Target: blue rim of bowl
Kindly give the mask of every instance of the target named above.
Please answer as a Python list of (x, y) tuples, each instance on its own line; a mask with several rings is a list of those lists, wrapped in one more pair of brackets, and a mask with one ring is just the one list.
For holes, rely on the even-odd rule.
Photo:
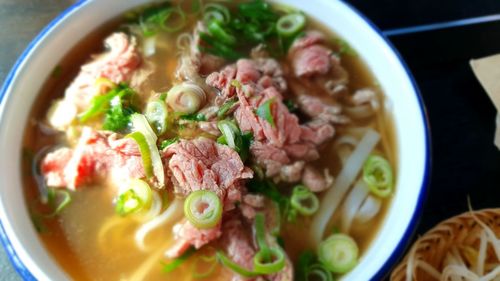
[[(380, 36), (396, 56), (405, 70), (407, 75), (411, 81), (413, 89), (417, 97), (425, 130), (425, 163), (423, 180), (419, 196), (415, 210), (402, 238), (389, 258), (370, 280), (382, 280), (399, 259), (410, 242), (422, 213), (423, 206), (427, 193), (431, 170), (431, 148), (430, 129), (425, 107), (421, 94), (414, 78), (411, 72), (398, 51), (376, 25), (355, 7), (343, 0), (340, 1), (352, 10), (370, 26), (372, 30)], [(7, 76), (5, 81), (0, 91), (0, 103), (2, 102), (6, 92), (19, 68), (22, 63), (39, 41), (43, 39), (47, 33), (51, 31), (59, 22), (68, 16), (72, 12), (89, 0), (79, 0), (60, 14), (45, 27), (29, 44), (20, 56)], [(22, 262), (17, 254), (5, 232), (2, 222), (0, 220), (0, 239), (12, 265), (21, 277), (25, 280), (37, 280)]]
[(428, 117), (423, 99), (414, 77), (406, 63), (399, 52), (390, 41), (376, 25), (360, 11), (352, 5), (344, 0), (340, 1), (352, 10), (368, 24), (384, 41), (396, 56), (400, 63), (403, 67), (412, 84), (413, 88), (418, 100), (422, 118), (424, 123), (425, 143), (425, 162), (424, 173), (417, 203), (410, 221), (403, 235), (392, 253), (382, 266), (370, 280), (383, 280), (387, 277), (391, 270), (402, 256), (405, 250), (409, 245), (418, 225), (423, 209), (424, 204), (427, 197), (430, 181), (432, 161), (431, 160), (431, 144), (430, 129)]

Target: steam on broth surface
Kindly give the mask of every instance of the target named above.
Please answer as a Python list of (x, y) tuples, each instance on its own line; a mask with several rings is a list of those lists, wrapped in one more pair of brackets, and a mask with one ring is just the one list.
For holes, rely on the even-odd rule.
[(80, 280), (185, 280), (200, 279), (328, 280), (351, 271), (376, 233), (394, 190), (394, 147), (391, 122), (384, 110), (383, 93), (362, 60), (348, 44), (305, 14), (290, 7), (273, 6), (261, 1), (214, 2), (184, 1), (180, 4), (171, 2), (136, 9), (95, 31), (76, 46), (56, 68), (39, 95), (26, 128), (23, 149), (25, 193), (35, 226), (47, 248), (71, 277)]

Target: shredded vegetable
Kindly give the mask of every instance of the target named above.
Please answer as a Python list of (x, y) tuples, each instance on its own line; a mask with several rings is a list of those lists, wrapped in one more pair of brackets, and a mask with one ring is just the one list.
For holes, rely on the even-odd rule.
[(215, 226), (220, 222), (222, 215), (222, 204), (217, 194), (211, 191), (205, 190), (200, 190), (190, 193), (186, 199), (184, 205), (184, 213), (186, 217), (191, 224), (197, 228), (202, 229), (206, 229), (211, 228)]

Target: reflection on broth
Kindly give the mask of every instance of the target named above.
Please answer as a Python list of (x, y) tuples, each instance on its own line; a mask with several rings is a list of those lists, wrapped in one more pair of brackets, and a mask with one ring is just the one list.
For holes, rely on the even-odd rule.
[(384, 110), (384, 95), (370, 71), (348, 44), (308, 16), (289, 7), (271, 6), (261, 1), (211, 2), (183, 1), (181, 5), (171, 2), (136, 9), (109, 23), (85, 38), (62, 60), (41, 91), (25, 130), (23, 158), (23, 169), (26, 197), (35, 226), (49, 251), (71, 277), (80, 280), (190, 280), (194, 279), (223, 280), (243, 278), (254, 280), (326, 280), (349, 272), (367, 249), (384, 217), (394, 191), (395, 153), (391, 119)]

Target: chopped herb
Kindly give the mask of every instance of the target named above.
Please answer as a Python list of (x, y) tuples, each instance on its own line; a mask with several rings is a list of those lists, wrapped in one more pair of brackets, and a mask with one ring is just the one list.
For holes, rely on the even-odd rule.
[(179, 141), (179, 137), (175, 137), (173, 138), (164, 140), (161, 142), (160, 149), (162, 150), (171, 145)]
[(168, 92), (163, 92), (165, 93), (161, 93), (159, 97), (159, 100), (164, 101), (166, 100)]
[(107, 130), (116, 131), (114, 132), (120, 131), (127, 127), (130, 121), (130, 116), (136, 111), (130, 107), (124, 107), (122, 100), (119, 96), (115, 96), (111, 102), (111, 107), (106, 113), (103, 125), (103, 129)]
[(333, 226), (332, 229), (331, 233), (334, 234), (336, 234), (341, 233), (340, 228), (337, 226)]
[(112, 105), (111, 103), (114, 98), (118, 96), (122, 99), (122, 102), (127, 101), (132, 101), (132, 97), (136, 94), (133, 90), (125, 84), (121, 83), (115, 87), (105, 94), (96, 96), (91, 100), (91, 104), (89, 108), (79, 116), (80, 122), (85, 122), (92, 118), (100, 115), (107, 112)]
[(243, 162), (245, 162), (248, 157), (250, 153), (250, 146), (253, 140), (253, 136), (252, 132), (243, 132), (241, 136), (242, 140), (242, 142), (239, 150), (239, 154)]
[(341, 39), (337, 39), (336, 42), (339, 47), (339, 55), (342, 55), (357, 56), (357, 54), (355, 50), (351, 48), (351, 47), (347, 41)]
[(195, 113), (191, 114), (181, 115), (179, 118), (183, 120), (196, 121), (194, 122), (202, 121), (206, 121), (206, 116), (204, 114), (198, 113)]
[[(229, 100), (220, 107), (217, 113), (218, 120), (219, 119), (223, 119), (226, 115), (228, 111), (230, 111), (236, 103), (238, 101), (234, 100)], [(234, 80), (232, 81), (236, 81), (238, 80)]]
[(169, 273), (172, 272), (185, 262), (189, 257), (193, 255), (196, 251), (193, 247), (191, 247), (180, 256), (181, 257), (176, 258), (171, 262), (167, 264), (162, 262), (163, 267), (162, 271), (165, 273)]
[(61, 65), (57, 65), (53, 70), (51, 76), (53, 78), (59, 78), (62, 74), (62, 67)]
[(272, 98), (266, 101), (257, 108), (256, 113), (258, 116), (270, 123), (273, 128), (275, 125), (274, 119), (272, 113), (272, 109), (271, 107), (273, 103), (275, 100), (276, 99)]
[(31, 215), (30, 216), (33, 224), (35, 228), (38, 233), (45, 233), (49, 232), (49, 230), (44, 221), (44, 217), (30, 210)]
[(70, 193), (66, 190), (53, 188), (49, 188), (48, 191), (47, 196), (48, 200), (48, 204), (51, 208), (53, 211), (45, 217), (51, 218), (59, 214), (62, 210), (68, 206), (71, 202), (72, 201)]
[(233, 79), (231, 82), (231, 85), (234, 87), (239, 89), (240, 87), (241, 89), (241, 83), (237, 80)]
[(284, 99), (284, 104), (285, 104), (289, 111), (290, 112), (295, 112), (298, 108), (297, 104), (293, 101), (289, 99), (285, 100)]

